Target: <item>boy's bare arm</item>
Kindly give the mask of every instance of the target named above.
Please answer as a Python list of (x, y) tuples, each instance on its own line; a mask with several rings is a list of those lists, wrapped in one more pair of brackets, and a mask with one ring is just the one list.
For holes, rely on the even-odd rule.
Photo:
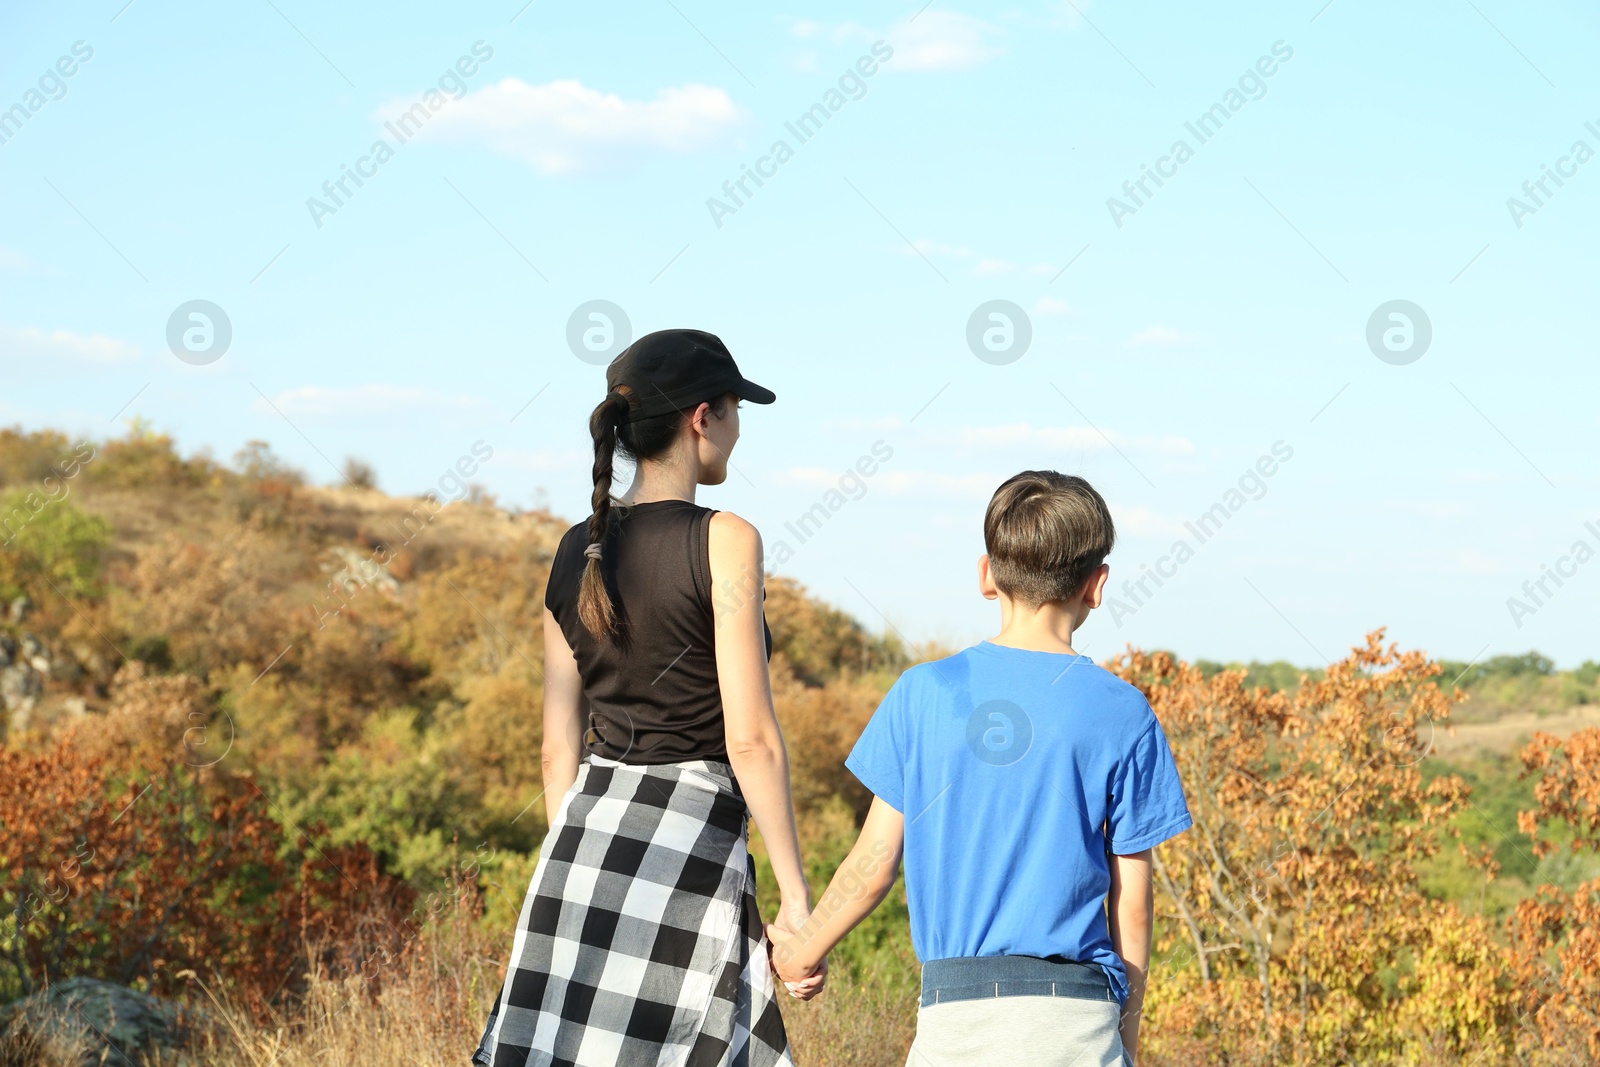
[(1109, 932), (1114, 949), (1123, 960), (1129, 989), (1120, 1029), (1123, 1044), (1130, 1058), (1137, 1062), (1138, 1033), (1149, 963), (1153, 920), (1153, 891), (1150, 848), (1131, 855), (1111, 857), (1111, 887), (1108, 897)]
[(904, 816), (879, 798), (874, 799), (857, 841), (801, 929), (792, 933), (775, 926), (768, 929), (773, 941), (773, 960), (780, 977), (793, 983), (815, 972), (831, 949), (882, 902), (894, 884), (901, 857), (904, 837)]

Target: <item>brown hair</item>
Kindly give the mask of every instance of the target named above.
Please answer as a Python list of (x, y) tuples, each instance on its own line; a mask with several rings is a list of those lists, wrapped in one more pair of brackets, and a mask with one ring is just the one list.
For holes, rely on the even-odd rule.
[(1052, 471), (1025, 471), (1005, 481), (993, 495), (985, 514), (984, 535), (993, 578), (998, 589), (1017, 601), (1033, 605), (1069, 599), (1080, 592), (1089, 577), (1111, 551), (1115, 538), (1113, 521), (1104, 499), (1086, 480)]
[[(618, 629), (617, 607), (606, 584), (602, 560), (613, 525), (611, 494), (615, 456), (619, 452), (638, 462), (660, 456), (672, 446), (687, 418), (697, 406), (628, 422), (631, 391), (621, 384), (608, 393), (591, 414), (589, 426), (594, 445), (592, 508), (587, 527), (588, 558), (580, 580), (577, 604), (580, 622), (597, 641), (611, 637)], [(725, 413), (728, 395), (709, 399), (713, 413), (719, 417)]]

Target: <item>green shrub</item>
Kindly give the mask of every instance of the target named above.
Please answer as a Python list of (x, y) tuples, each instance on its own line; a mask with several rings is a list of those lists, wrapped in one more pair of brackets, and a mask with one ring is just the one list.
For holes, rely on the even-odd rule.
[(10, 599), (23, 594), (42, 602), (53, 592), (72, 597), (99, 597), (102, 556), (110, 540), (111, 528), (103, 519), (85, 514), (63, 498), (50, 498), (35, 490), (14, 490), (0, 497), (0, 598)]

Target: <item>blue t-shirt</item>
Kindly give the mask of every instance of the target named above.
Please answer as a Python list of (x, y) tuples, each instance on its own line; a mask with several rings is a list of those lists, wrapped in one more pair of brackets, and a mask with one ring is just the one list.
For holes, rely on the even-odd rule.
[(913, 944), (919, 960), (1006, 955), (1056, 957), (1101, 965), (1120, 1001), (1127, 1001), (1127, 976), (1110, 940), (1106, 909), (1110, 880), (1109, 854), (1134, 854), (1179, 834), (1192, 823), (1168, 741), (1142, 693), (1085, 657), (1011, 648), (984, 642), (951, 657), (915, 666), (903, 674), (877, 708), (845, 764), (869, 790), (905, 817), (905, 875)]

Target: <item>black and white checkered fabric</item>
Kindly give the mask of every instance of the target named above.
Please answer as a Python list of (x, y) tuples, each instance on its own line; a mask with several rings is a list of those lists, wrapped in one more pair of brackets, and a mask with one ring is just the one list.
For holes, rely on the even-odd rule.
[(481, 1067), (661, 1065), (692, 1067), (793, 1067), (755, 900), (754, 871), (746, 843), (747, 809), (727, 764), (701, 761), (656, 766), (626, 765), (590, 756), (553, 821), (524, 901), (507, 976), (473, 1061)]

